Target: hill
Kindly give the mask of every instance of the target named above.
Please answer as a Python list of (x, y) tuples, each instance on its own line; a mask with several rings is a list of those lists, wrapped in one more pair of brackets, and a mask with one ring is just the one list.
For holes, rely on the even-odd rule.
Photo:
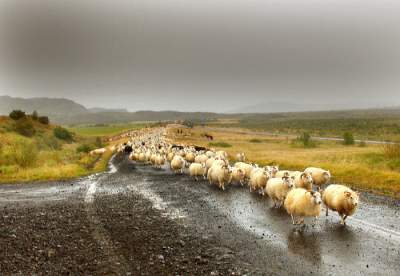
[(29, 116), (16, 120), (11, 119), (5, 116), (0, 116), (0, 183), (21, 182), (25, 181), (46, 180), (55, 180), (76, 177), (104, 170), (108, 160), (112, 154), (110, 150), (101, 156), (91, 156), (87, 153), (92, 149), (103, 146), (100, 140), (95, 137), (78, 136), (59, 126), (40, 123)]
[(13, 110), (18, 109), (23, 110), (28, 113), (31, 113), (35, 110), (42, 114), (49, 115), (55, 115), (76, 114), (87, 113), (88, 111), (85, 107), (73, 101), (68, 99), (58, 98), (16, 98), (8, 96), (0, 96), (0, 114), (5, 115), (9, 114)]

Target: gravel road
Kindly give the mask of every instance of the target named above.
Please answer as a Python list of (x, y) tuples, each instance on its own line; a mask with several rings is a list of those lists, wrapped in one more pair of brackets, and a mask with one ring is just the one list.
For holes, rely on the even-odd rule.
[(223, 192), (203, 181), (196, 182), (185, 175), (174, 175), (168, 168), (158, 169), (133, 163), (120, 154), (112, 159), (108, 172), (68, 182), (0, 185), (0, 275), (21, 274), (41, 274), (52, 275), (67, 274), (90, 275), (328, 275), (400, 275), (400, 202), (391, 199), (365, 194), (361, 197), (362, 202), (358, 213), (348, 220), (348, 226), (341, 226), (337, 215), (331, 213), (329, 217), (321, 216), (317, 225), (300, 228), (292, 226), (290, 218), (284, 211), (271, 208), (271, 202), (239, 186), (231, 186)]

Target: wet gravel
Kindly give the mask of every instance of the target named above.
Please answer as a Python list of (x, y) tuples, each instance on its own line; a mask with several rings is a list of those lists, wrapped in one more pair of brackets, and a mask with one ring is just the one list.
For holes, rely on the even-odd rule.
[(346, 227), (338, 225), (338, 218), (334, 216), (320, 218), (319, 225), (303, 229), (293, 228), (285, 211), (271, 208), (269, 201), (238, 186), (232, 186), (223, 192), (204, 182), (195, 182), (187, 176), (178, 176), (165, 169), (161, 170), (132, 163), (123, 156), (118, 156), (112, 160), (118, 171), (94, 176), (70, 182), (0, 186), (0, 274), (41, 275), (247, 275), (398, 275), (400, 256), (400, 240), (398, 215), (400, 208), (398, 202), (375, 196), (363, 195), (363, 206)]

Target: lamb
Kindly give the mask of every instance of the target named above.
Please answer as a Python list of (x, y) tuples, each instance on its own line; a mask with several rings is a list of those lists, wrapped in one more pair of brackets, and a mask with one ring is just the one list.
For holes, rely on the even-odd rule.
[(218, 184), (219, 189), (225, 190), (225, 183), (230, 183), (231, 181), (231, 170), (226, 166), (221, 166), (217, 164), (208, 169), (207, 178), (209, 180), (210, 184), (214, 184), (212, 183)]
[(206, 167), (204, 163), (201, 164), (197, 163), (192, 163), (189, 167), (189, 172), (190, 176), (194, 176), (196, 181), (198, 180), (198, 176), (203, 176), (204, 180), (206, 177)]
[[(289, 215), (291, 216), (293, 225), (300, 224), (304, 223), (304, 217), (315, 217), (316, 219), (319, 217), (321, 210), (321, 204), (322, 202), (320, 192), (308, 191), (302, 188), (294, 188), (288, 193), (284, 202), (284, 206)], [(300, 220), (295, 222), (295, 216), (299, 216)]]
[(331, 177), (331, 175), (329, 171), (320, 168), (310, 167), (304, 170), (306, 171), (303, 172), (311, 173), (313, 180), (314, 185), (318, 185), (319, 190), (321, 186), (327, 184), (329, 181)]
[(278, 208), (282, 206), (286, 197), (288, 193), (293, 187), (293, 179), (290, 177), (285, 177), (281, 178), (272, 178), (268, 180), (266, 187), (266, 192), (268, 196), (272, 199), (274, 203), (274, 207)]
[(304, 173), (297, 174), (294, 179), (294, 184), (296, 188), (303, 188), (309, 191), (313, 190), (312, 189), (313, 180), (312, 177), (311, 173), (306, 172), (302, 172)]
[(260, 188), (261, 190), (261, 192), (263, 196), (265, 192), (265, 188), (270, 177), (269, 172), (263, 169), (255, 169), (251, 174), (250, 180), (249, 182), (250, 192), (259, 190)]
[(323, 193), (322, 199), (326, 208), (326, 216), (328, 216), (328, 210), (330, 209), (334, 211), (337, 211), (341, 218), (341, 224), (344, 225), (347, 223), (345, 221), (347, 217), (353, 215), (358, 208), (359, 198), (359, 194), (356, 192), (345, 186), (341, 185), (334, 184), (327, 187)]
[(182, 174), (185, 167), (185, 161), (183, 157), (179, 155), (175, 155), (170, 164), (172, 170), (176, 173), (180, 172)]
[(244, 171), (240, 169), (235, 167), (231, 167), (232, 172), (231, 175), (231, 183), (233, 182), (240, 183), (242, 187), (244, 185), (245, 175)]

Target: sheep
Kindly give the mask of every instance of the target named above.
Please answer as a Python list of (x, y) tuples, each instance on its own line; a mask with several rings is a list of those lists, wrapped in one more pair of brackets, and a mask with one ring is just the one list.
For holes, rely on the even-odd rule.
[(289, 177), (291, 172), (288, 170), (280, 170), (275, 173), (275, 178)]
[(89, 154), (91, 155), (102, 154), (106, 152), (108, 150), (105, 148), (98, 148), (100, 149), (95, 149), (91, 151), (90, 152)]
[(318, 186), (318, 188), (319, 190), (321, 186), (327, 184), (329, 181), (331, 177), (331, 175), (329, 171), (320, 168), (310, 167), (304, 170), (306, 171), (303, 172), (311, 173), (313, 180), (314, 185)]
[[(304, 217), (315, 217), (316, 220), (320, 216), (321, 208), (321, 204), (322, 202), (320, 192), (308, 191), (302, 188), (294, 188), (288, 193), (284, 202), (284, 206), (288, 214), (291, 216), (293, 225), (300, 224), (304, 223)], [(295, 222), (295, 216), (299, 216), (300, 220)]]
[(170, 163), (174, 157), (175, 154), (173, 152), (169, 152), (167, 155), (167, 159)]
[(180, 172), (182, 175), (185, 165), (185, 161), (183, 157), (179, 155), (175, 155), (170, 164), (171, 168), (175, 173)]
[(245, 162), (247, 158), (246, 157), (245, 153), (243, 152), (239, 153), (237, 153), (236, 158), (237, 161), (240, 162)]
[(293, 178), (289, 177), (285, 177), (281, 178), (272, 178), (268, 180), (266, 187), (266, 192), (268, 196), (272, 199), (274, 203), (274, 207), (278, 208), (282, 206), (285, 199), (288, 193), (293, 187)]
[(341, 185), (333, 184), (335, 185), (330, 185), (324, 190), (322, 199), (324, 203), (326, 210), (326, 216), (328, 216), (328, 210), (330, 209), (334, 211), (337, 211), (341, 218), (341, 224), (344, 225), (346, 224), (345, 219), (349, 216), (353, 215), (358, 208), (359, 198), (359, 194), (356, 192), (345, 186)]
[(245, 173), (245, 177), (246, 179), (250, 179), (250, 177), (251, 173), (254, 168), (251, 164), (246, 163), (242, 162), (238, 162), (234, 164), (234, 167), (238, 168), (244, 171)]
[(163, 156), (159, 154), (157, 156), (156, 154), (155, 161), (155, 165), (157, 168), (161, 168), (165, 163), (165, 159), (164, 156)]
[(279, 170), (279, 166), (267, 166), (265, 167), (266, 169), (270, 174), (270, 175), (272, 178), (277, 177), (276, 174), (277, 174)]
[(245, 172), (241, 169), (235, 167), (231, 167), (231, 172), (232, 170), (231, 177), (231, 183), (233, 182), (240, 183), (242, 187), (244, 184), (245, 176)]
[(189, 172), (190, 176), (194, 176), (196, 181), (198, 180), (198, 176), (203, 176), (204, 180), (206, 177), (206, 167), (204, 163), (201, 164), (197, 163), (192, 163), (189, 167)]
[(201, 164), (202, 163), (206, 163), (208, 159), (208, 156), (204, 154), (200, 154), (202, 155), (199, 155), (195, 157), (195, 161), (193, 162)]
[(258, 169), (254, 169), (252, 173), (250, 178), (249, 183), (250, 192), (259, 190), (260, 188), (261, 190), (262, 195), (264, 195), (265, 188), (270, 177), (269, 172), (268, 172), (265, 170), (260, 168)]
[(146, 156), (142, 151), (139, 155), (138, 160), (140, 162), (146, 162)]
[(196, 157), (194, 153), (192, 152), (188, 152), (187, 154), (186, 152), (185, 159), (186, 161), (190, 163), (193, 163), (195, 161), (195, 157)]
[(215, 157), (217, 157), (221, 159), (227, 159), (228, 157), (228, 156), (227, 152), (223, 151), (218, 151), (215, 153)]
[(212, 183), (218, 184), (219, 189), (225, 190), (225, 183), (230, 183), (231, 181), (231, 169), (226, 166), (221, 166), (217, 164), (208, 169), (207, 178), (209, 180), (210, 184), (214, 184)]
[(215, 156), (215, 152), (214, 152), (210, 150), (209, 150), (204, 154), (206, 154), (208, 158), (216, 157)]
[(294, 184), (296, 188), (303, 188), (310, 191), (312, 190), (313, 180), (311, 173), (305, 172), (304, 172), (294, 176)]

